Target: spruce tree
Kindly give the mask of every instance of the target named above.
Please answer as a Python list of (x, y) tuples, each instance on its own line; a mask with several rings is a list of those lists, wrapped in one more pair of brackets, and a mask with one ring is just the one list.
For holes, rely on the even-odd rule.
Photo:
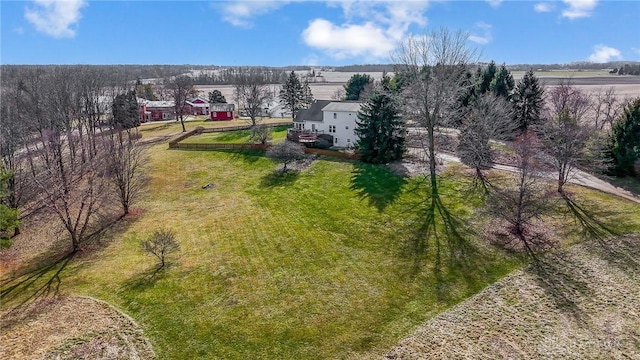
[(523, 132), (532, 126), (539, 125), (542, 120), (541, 113), (544, 106), (544, 90), (540, 84), (538, 79), (534, 74), (533, 70), (529, 70), (518, 83), (512, 97), (514, 108), (514, 119), (520, 132)]
[(611, 132), (611, 136), (608, 154), (612, 162), (611, 173), (617, 176), (638, 176), (640, 175), (634, 165), (640, 160), (640, 98), (636, 98), (626, 106), (620, 119), (613, 126)]
[(213, 91), (208, 93), (208, 97), (209, 103), (227, 103), (226, 98), (222, 95), (221, 91), (217, 90), (213, 90)]
[(373, 78), (366, 74), (354, 74), (348, 81), (344, 87), (345, 91), (345, 96), (346, 100), (360, 100), (361, 94), (368, 84), (373, 84)]
[(496, 95), (504, 98), (508, 100), (511, 98), (513, 90), (515, 86), (514, 80), (510, 72), (503, 63), (503, 65), (500, 68), (495, 74), (490, 84), (490, 90)]
[(135, 91), (129, 91), (126, 93), (117, 95), (113, 100), (112, 109), (112, 113), (113, 117), (112, 122), (112, 126), (125, 129), (129, 129), (140, 125), (140, 118), (138, 104)]
[(388, 95), (381, 93), (374, 93), (358, 112), (357, 117), (355, 133), (360, 139), (357, 144), (362, 161), (370, 163), (387, 163), (401, 158), (405, 150), (405, 125), (399, 113), (399, 109), (394, 99)]
[(292, 116), (294, 118), (297, 111), (304, 108), (306, 91), (297, 75), (294, 71), (291, 71), (290, 75), (288, 76), (279, 93), (280, 103), (287, 107), (291, 110)]

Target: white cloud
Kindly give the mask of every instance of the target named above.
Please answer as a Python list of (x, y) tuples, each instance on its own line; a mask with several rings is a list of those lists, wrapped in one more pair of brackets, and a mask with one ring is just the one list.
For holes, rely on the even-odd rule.
[(563, 0), (564, 3), (568, 5), (568, 8), (562, 11), (562, 16), (571, 19), (575, 19), (585, 17), (590, 17), (597, 4), (598, 0)]
[(541, 13), (545, 12), (549, 12), (553, 10), (554, 8), (553, 4), (541, 2), (543, 3), (539, 3), (535, 4), (534, 9), (537, 12)]
[(83, 0), (33, 0), (33, 7), (25, 9), (25, 18), (35, 26), (36, 30), (43, 33), (56, 38), (74, 37), (77, 31), (71, 27), (77, 24), (81, 17), (80, 9), (88, 4)]
[(481, 34), (479, 35), (475, 33), (471, 33), (468, 39), (473, 42), (483, 45), (489, 44), (492, 40), (492, 35), (491, 33), (492, 25), (483, 22), (479, 22), (474, 25), (480, 30)]
[(503, 1), (504, 0), (485, 0), (490, 6), (496, 8), (500, 6)]
[(387, 35), (383, 29), (370, 22), (361, 25), (355, 24), (349, 24), (338, 26), (325, 19), (314, 19), (302, 33), (303, 39), (308, 46), (326, 51), (334, 58), (341, 59), (348, 57), (363, 56), (380, 58), (388, 55), (395, 46), (394, 42)]
[(603, 45), (602, 43), (598, 45), (594, 46), (594, 52), (589, 56), (589, 61), (597, 63), (603, 63), (608, 62), (615, 59), (622, 59), (621, 52), (617, 49)]
[(239, 1), (226, 2), (222, 4), (218, 4), (214, 3), (213, 6), (219, 7), (224, 20), (235, 26), (248, 28), (252, 26), (252, 21), (254, 17), (263, 15), (276, 10), (283, 6), (287, 5), (290, 1), (281, 0), (261, 1)]
[(412, 25), (423, 27), (428, 23), (424, 15), (429, 5), (429, 1), (386, 1), (348, 0), (330, 2), (326, 5), (342, 8), (345, 19), (344, 24), (337, 24), (328, 20), (319, 18), (312, 20), (302, 34), (303, 41), (310, 47), (326, 52), (330, 57), (341, 59), (348, 57), (364, 57), (369, 60), (378, 60), (388, 57), (397, 44), (407, 35)]

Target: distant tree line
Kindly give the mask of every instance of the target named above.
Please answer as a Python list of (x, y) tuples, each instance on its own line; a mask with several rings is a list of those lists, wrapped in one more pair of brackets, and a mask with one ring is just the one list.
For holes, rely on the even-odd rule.
[(281, 84), (285, 82), (287, 78), (287, 73), (285, 70), (266, 67), (230, 67), (228, 68), (220, 69), (213, 72), (206, 72), (198, 75), (193, 78), (194, 84), (199, 85), (234, 85), (243, 80), (243, 79), (247, 74), (251, 74), (252, 77), (260, 77), (261, 81), (267, 84)]

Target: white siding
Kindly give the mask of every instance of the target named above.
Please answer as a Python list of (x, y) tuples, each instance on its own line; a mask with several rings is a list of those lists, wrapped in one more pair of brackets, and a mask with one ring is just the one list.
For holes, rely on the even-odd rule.
[[(324, 132), (334, 136), (334, 146), (343, 147), (349, 147), (355, 145), (358, 139), (354, 132), (356, 125), (357, 113), (353, 112), (329, 111), (323, 111), (323, 122), (326, 128)], [(335, 132), (329, 132), (329, 126), (335, 126)], [(333, 118), (335, 113), (335, 119)]]

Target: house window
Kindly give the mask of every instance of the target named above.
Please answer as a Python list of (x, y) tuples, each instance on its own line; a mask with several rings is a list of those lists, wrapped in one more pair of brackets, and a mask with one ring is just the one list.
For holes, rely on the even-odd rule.
[(349, 130), (349, 127), (347, 126), (344, 127), (346, 128), (344, 129)]
[(215, 112), (213, 112), (212, 114), (212, 118), (213, 116), (214, 118), (217, 117), (217, 113)]
[(227, 117), (230, 117), (231, 115), (231, 113), (229, 112), (227, 112)]
[(333, 119), (337, 119), (337, 113), (333, 113)]
[(352, 141), (349, 139), (347, 139), (347, 143), (350, 143)]
[(334, 138), (334, 144), (337, 144), (338, 142), (338, 138)]
[(336, 131), (336, 126), (334, 125), (330, 125), (329, 128), (329, 132), (331, 133), (335, 133)]

